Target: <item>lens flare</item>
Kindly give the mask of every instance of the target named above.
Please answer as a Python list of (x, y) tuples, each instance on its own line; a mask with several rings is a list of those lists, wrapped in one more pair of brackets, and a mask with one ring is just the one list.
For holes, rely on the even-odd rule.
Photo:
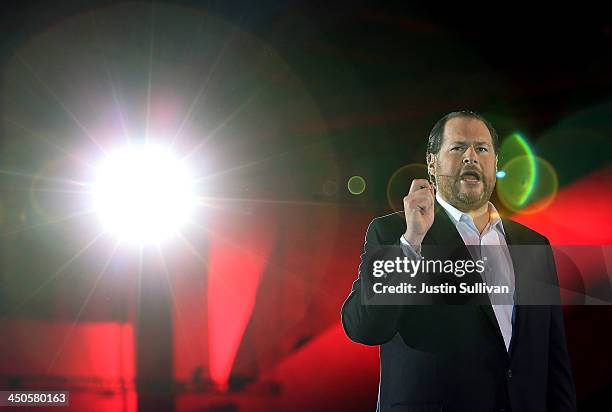
[(387, 184), (387, 200), (390, 207), (395, 211), (403, 210), (403, 199), (408, 193), (411, 184), (414, 179), (428, 179), (427, 168), (424, 164), (412, 163), (401, 167), (393, 173)]
[(360, 176), (352, 176), (348, 181), (347, 186), (350, 193), (354, 195), (359, 195), (363, 193), (365, 191), (366, 187), (366, 182), (364, 178)]
[[(501, 168), (503, 172), (507, 173), (507, 165), (515, 159), (521, 157), (526, 157), (521, 163), (521, 167), (527, 167), (523, 170), (522, 178), (526, 180), (521, 193), (513, 192), (512, 196), (519, 196), (515, 198), (520, 207), (526, 203), (532, 192), (537, 178), (537, 171), (534, 153), (526, 138), (520, 133), (516, 132), (505, 139), (501, 146), (500, 151)], [(501, 178), (506, 177), (505, 173)]]
[(518, 212), (528, 214), (539, 212), (547, 208), (555, 198), (559, 185), (557, 173), (553, 167), (549, 162), (542, 158), (534, 156), (521, 156), (513, 159), (504, 166), (504, 170), (507, 175), (502, 179), (497, 181), (497, 193), (500, 200), (507, 208), (514, 212)]

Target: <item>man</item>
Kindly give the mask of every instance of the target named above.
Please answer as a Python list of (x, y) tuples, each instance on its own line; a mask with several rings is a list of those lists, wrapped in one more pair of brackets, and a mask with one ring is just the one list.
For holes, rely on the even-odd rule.
[[(499, 251), (501, 258), (492, 263), (494, 273), (505, 273), (511, 286), (516, 283), (519, 292), (522, 276), (527, 273), (540, 273), (556, 284), (556, 271), (548, 240), (543, 236), (517, 223), (500, 218), (490, 200), (496, 180), (498, 138), (493, 126), (481, 116), (468, 110), (448, 114), (438, 121), (430, 133), (426, 160), (431, 182), (415, 178), (404, 201), (404, 211), (374, 219), (369, 226), (357, 280), (342, 308), (342, 322), (346, 333), (353, 341), (368, 345), (380, 345), (381, 373), (377, 411), (512, 411), (517, 412), (576, 411), (575, 392), (567, 349), (561, 307), (556, 305), (520, 306), (514, 301), (505, 304), (463, 305), (368, 305), (363, 302), (371, 272), (369, 262), (376, 250), (393, 246), (405, 256), (414, 258), (450, 245), (457, 251), (452, 257), (474, 258), (469, 247), (484, 250), (486, 246)], [(545, 252), (527, 261), (510, 250), (513, 245), (534, 245)]]

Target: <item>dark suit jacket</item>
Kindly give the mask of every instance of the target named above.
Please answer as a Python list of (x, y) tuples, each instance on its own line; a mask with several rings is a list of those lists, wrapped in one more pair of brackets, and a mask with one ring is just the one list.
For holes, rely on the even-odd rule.
[[(371, 258), (372, 251), (384, 245), (397, 245), (406, 228), (403, 211), (374, 219), (368, 227), (358, 278), (353, 284), (352, 290), (342, 309), (342, 321), (345, 332), (353, 341), (368, 345), (380, 345), (381, 370), (378, 405), (378, 412), (397, 411), (508, 411), (521, 412), (576, 411), (575, 392), (567, 349), (561, 307), (557, 305), (516, 306), (511, 351), (507, 351), (491, 305), (399, 305), (395, 306), (363, 305), (361, 297), (361, 280), (370, 274), (365, 263)], [(436, 203), (435, 221), (423, 241), (423, 248), (432, 245), (454, 246), (461, 256), (470, 256), (457, 230), (443, 209)], [(516, 281), (516, 291), (520, 294), (522, 273), (542, 273), (552, 282), (558, 282), (554, 261), (550, 247), (540, 247), (548, 252), (537, 258), (518, 259), (511, 251)], [(513, 221), (502, 220), (508, 245), (550, 245), (545, 237)]]

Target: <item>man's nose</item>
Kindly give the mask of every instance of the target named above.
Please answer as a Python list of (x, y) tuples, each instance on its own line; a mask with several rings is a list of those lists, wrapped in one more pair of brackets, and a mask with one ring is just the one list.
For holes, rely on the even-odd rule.
[(464, 152), (464, 156), (462, 162), (462, 163), (467, 164), (477, 164), (478, 162), (476, 152), (473, 146), (469, 146), (467, 150)]

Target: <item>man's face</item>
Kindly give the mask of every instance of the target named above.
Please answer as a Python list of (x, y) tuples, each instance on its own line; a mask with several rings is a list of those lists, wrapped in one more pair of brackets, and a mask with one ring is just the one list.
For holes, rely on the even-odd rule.
[(438, 154), (428, 157), (428, 167), (431, 174), (435, 176), (438, 192), (451, 204), (460, 210), (466, 212), (480, 208), (488, 202), (496, 182), (496, 167), (497, 159), (489, 130), (483, 122), (477, 119), (462, 117), (458, 117), (446, 121), (442, 143)]

